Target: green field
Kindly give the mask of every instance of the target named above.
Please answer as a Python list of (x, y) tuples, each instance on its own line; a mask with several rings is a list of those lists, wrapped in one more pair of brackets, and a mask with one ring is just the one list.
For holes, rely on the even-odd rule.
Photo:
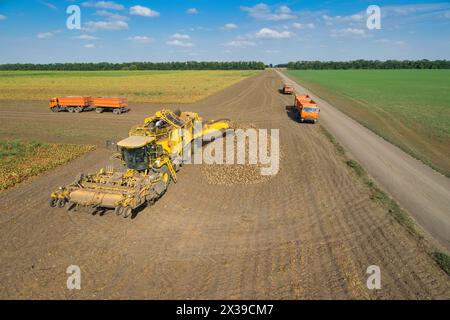
[(28, 178), (68, 162), (87, 152), (94, 150), (95, 146), (89, 145), (61, 144), (52, 144), (37, 142), (11, 141), (0, 141), (0, 192), (21, 182)]
[(93, 96), (122, 96), (128, 98), (129, 102), (152, 103), (191, 103), (206, 97), (259, 72), (260, 71), (225, 71), (220, 70), (216, 71), (0, 71), (0, 101), (23, 100), (48, 100), (54, 96), (72, 96), (76, 95)]
[(287, 73), (322, 98), (332, 104), (391, 142), (397, 145), (407, 152), (450, 177), (450, 70), (291, 70)]

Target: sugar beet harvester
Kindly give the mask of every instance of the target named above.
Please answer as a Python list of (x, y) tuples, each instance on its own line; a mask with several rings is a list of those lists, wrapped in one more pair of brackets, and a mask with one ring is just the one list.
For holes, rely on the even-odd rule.
[[(113, 209), (117, 215), (121, 215), (126, 218), (130, 216), (133, 210), (144, 205), (153, 203), (165, 193), (171, 181), (176, 182), (177, 178), (176, 173), (183, 164), (183, 152), (191, 151), (190, 145), (197, 138), (216, 133), (222, 135), (230, 126), (229, 120), (224, 120), (204, 122), (196, 113), (186, 112), (175, 113), (168, 110), (161, 110), (151, 117), (146, 119), (144, 124), (132, 128), (127, 138), (117, 143), (119, 153), (114, 156), (121, 160), (125, 169), (117, 171), (112, 168), (102, 168), (98, 172), (86, 175), (82, 174), (71, 184), (61, 188), (51, 194), (50, 207), (63, 207), (67, 205), (68, 210), (77, 207), (89, 207), (95, 210), (102, 208)], [(201, 124), (201, 130), (197, 133), (193, 126), (196, 122)]]

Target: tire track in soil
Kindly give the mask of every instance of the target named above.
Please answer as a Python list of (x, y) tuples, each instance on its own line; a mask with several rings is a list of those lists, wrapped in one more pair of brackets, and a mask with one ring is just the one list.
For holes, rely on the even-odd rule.
[[(289, 118), (285, 109), (294, 99), (277, 93), (282, 83), (274, 72), (265, 72), (231, 87), (198, 103), (181, 108), (198, 112), (206, 119), (225, 118), (254, 124), (261, 128), (279, 128), (283, 154), (278, 175), (267, 182), (248, 186), (238, 185), (233, 187), (210, 185), (202, 174), (200, 166), (186, 165), (179, 174), (179, 180), (159, 202), (143, 211), (133, 220), (125, 220), (110, 213), (102, 216), (79, 212), (68, 215), (65, 210), (50, 210), (47, 206), (47, 195), (55, 187), (69, 183), (80, 171), (92, 171), (108, 161), (108, 152), (101, 149), (69, 164), (46, 173), (0, 195), (0, 239), (2, 246), (0, 253), (0, 286), (2, 298), (120, 298), (258, 299), (365, 298), (380, 299), (448, 298), (450, 290), (449, 279), (418, 246), (405, 230), (390, 218), (384, 209), (369, 199), (368, 190), (348, 169), (318, 126), (300, 124)], [(117, 117), (102, 118), (101, 123), (117, 127), (117, 135), (156, 110), (161, 106), (137, 106), (135, 112)], [(83, 273), (83, 290), (73, 293), (65, 289), (66, 276), (65, 270), (69, 264), (79, 264)], [(374, 293), (365, 288), (367, 265), (378, 264), (382, 271), (382, 290)], [(39, 125), (54, 119), (53, 114), (34, 116), (31, 108), (22, 111)], [(85, 114), (78, 124), (82, 128), (98, 121)], [(57, 119), (64, 119), (62, 126), (72, 114), (59, 114)], [(10, 111), (2, 109), (2, 116)]]

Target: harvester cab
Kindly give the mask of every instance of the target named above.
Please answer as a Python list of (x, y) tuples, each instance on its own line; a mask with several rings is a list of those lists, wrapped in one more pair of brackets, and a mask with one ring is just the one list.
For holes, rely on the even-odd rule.
[[(117, 143), (120, 153), (119, 159), (121, 159), (127, 170), (132, 170), (140, 172), (146, 172), (150, 170), (157, 172), (164, 172), (162, 179), (166, 181), (170, 178), (176, 183), (176, 174), (169, 156), (164, 150), (162, 145), (157, 143), (157, 141), (154, 137), (138, 136), (131, 136)], [(162, 170), (165, 166), (169, 170)]]

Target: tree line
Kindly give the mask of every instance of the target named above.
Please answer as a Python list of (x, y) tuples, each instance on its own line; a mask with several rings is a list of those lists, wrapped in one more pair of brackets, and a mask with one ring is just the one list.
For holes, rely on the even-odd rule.
[(31, 64), (27, 63), (23, 64), (19, 63), (9, 64), (0, 64), (0, 70), (5, 71), (17, 71), (22, 70), (26, 71), (31, 70), (48, 71), (90, 71), (113, 70), (264, 70), (266, 66), (263, 62), (253, 61), (240, 61), (226, 62), (204, 61), (189, 61), (185, 62), (138, 62), (116, 63), (103, 62), (97, 63), (62, 63), (40, 64)]
[(304, 61), (290, 62), (287, 64), (278, 65), (278, 67), (286, 67), (289, 69), (305, 70), (306, 69), (320, 70), (329, 69), (450, 69), (450, 60), (430, 60), (425, 59), (421, 60), (388, 60), (384, 61), (374, 60), (364, 60), (342, 61)]

